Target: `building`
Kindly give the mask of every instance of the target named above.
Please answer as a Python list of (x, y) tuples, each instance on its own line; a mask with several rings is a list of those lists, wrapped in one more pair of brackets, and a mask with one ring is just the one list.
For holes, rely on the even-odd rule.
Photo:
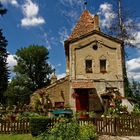
[(99, 23), (99, 19), (98, 14), (94, 16), (90, 14), (88, 10), (84, 10), (80, 18), (73, 30), (71, 34), (68, 38), (64, 43), (65, 52), (66, 58), (66, 76), (58, 81), (55, 75), (52, 76), (52, 82), (50, 86), (46, 87), (35, 92), (31, 98), (31, 105), (35, 107), (35, 100), (40, 97), (47, 102), (48, 108), (52, 107), (61, 108), (68, 106), (75, 111), (90, 111), (101, 112), (107, 108), (109, 104), (108, 97), (113, 94), (118, 94), (124, 97), (124, 91), (123, 68), (123, 62), (122, 49), (123, 41), (113, 37), (105, 34), (100, 30)]

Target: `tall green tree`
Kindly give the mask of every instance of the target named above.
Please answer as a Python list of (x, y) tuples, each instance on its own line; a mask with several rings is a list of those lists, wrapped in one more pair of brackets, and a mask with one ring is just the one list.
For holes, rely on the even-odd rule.
[(41, 88), (50, 84), (50, 75), (52, 74), (53, 70), (51, 66), (47, 61), (49, 57), (48, 58), (49, 53), (48, 49), (46, 47), (42, 46), (34, 45), (32, 45), (26, 48), (22, 48), (18, 50), (17, 50), (15, 59), (17, 60), (17, 64), (14, 68), (14, 73), (15, 71), (16, 75), (22, 75), (26, 74), (26, 75), (32, 82), (34, 86), (33, 91), (39, 88)]
[(132, 80), (131, 86), (132, 94), (133, 92), (132, 98), (135, 99), (135, 100), (139, 107), (140, 109), (140, 82), (136, 81), (133, 79)]
[(16, 75), (9, 84), (8, 87), (7, 92), (6, 90), (5, 95), (7, 99), (7, 105), (12, 105), (23, 106), (24, 104), (28, 104), (30, 100), (30, 95), (33, 93), (31, 89), (31, 80), (25, 75)]
[(124, 41), (124, 46), (122, 46), (123, 62), (122, 61), (123, 65), (123, 69), (124, 83), (124, 88), (125, 96), (127, 97), (131, 97), (132, 93), (130, 86), (130, 84), (127, 76), (125, 60), (125, 55), (126, 57), (125, 51), (125, 47), (137, 47), (131, 42), (134, 42), (136, 37), (136, 33), (137, 27), (135, 22), (130, 17), (128, 13), (131, 11), (126, 11), (126, 7), (125, 9), (123, 6), (122, 0), (116, 0), (115, 3), (115, 7), (114, 12), (116, 16), (115, 17), (112, 22), (111, 26), (109, 27), (105, 27), (108, 29), (108, 33), (113, 36), (118, 38), (119, 39)]
[[(8, 56), (6, 48), (7, 46), (7, 41), (2, 32), (2, 29), (0, 29), (0, 103), (5, 104), (5, 100), (4, 93), (7, 88), (8, 84), (8, 75), (7, 60), (7, 56)], [(2, 7), (1, 2), (0, 5), (0, 16), (1, 16), (6, 13), (7, 10)]]
[(30, 95), (36, 90), (45, 86), (48, 86), (50, 83), (50, 75), (52, 74), (53, 70), (51, 66), (47, 61), (49, 57), (48, 58), (49, 53), (47, 48), (43, 46), (34, 45), (30, 45), (30, 46), (26, 48), (22, 48), (18, 50), (17, 50), (15, 59), (17, 60), (17, 64), (14, 68), (15, 76), (9, 84), (8, 89), (5, 94), (5, 95), (7, 98), (7, 104), (10, 105), (18, 105), (23, 106), (24, 104), (28, 104), (30, 101)]
[(115, 16), (114, 17), (110, 26), (106, 27), (108, 31), (109, 34), (114, 36), (115, 37), (124, 41), (124, 46), (127, 47), (125, 46), (132, 47), (137, 47), (133, 45), (133, 40), (134, 42), (137, 34), (136, 33), (137, 27), (136, 22), (131, 18), (133, 17), (129, 15), (132, 15), (132, 11), (128, 10), (125, 6), (124, 8), (124, 4), (123, 2), (125, 1), (119, 0), (115, 0), (114, 2), (114, 6), (115, 8), (113, 10)]

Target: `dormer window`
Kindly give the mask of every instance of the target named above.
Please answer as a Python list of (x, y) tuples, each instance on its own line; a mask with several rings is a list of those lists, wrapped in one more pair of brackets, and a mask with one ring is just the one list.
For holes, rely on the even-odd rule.
[(86, 72), (87, 73), (92, 73), (92, 60), (85, 60), (86, 70), (85, 68)]
[(106, 73), (107, 72), (106, 65), (106, 59), (102, 59), (104, 60), (100, 60), (100, 72), (102, 73)]

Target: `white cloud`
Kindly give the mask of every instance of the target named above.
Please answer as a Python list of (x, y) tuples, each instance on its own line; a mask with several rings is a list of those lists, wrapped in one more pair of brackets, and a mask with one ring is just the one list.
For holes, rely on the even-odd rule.
[(137, 26), (140, 31), (140, 24), (139, 19), (137, 25)]
[[(82, 0), (77, 0), (79, 1), (75, 0), (60, 0), (60, 3), (61, 7), (63, 6), (64, 8), (61, 8), (60, 11), (61, 13), (65, 18), (68, 24), (72, 27), (76, 24), (75, 23), (79, 17), (80, 13), (83, 11), (83, 7), (84, 3), (83, 5), (84, 1)], [(78, 11), (77, 9), (78, 7)]]
[(44, 18), (38, 15), (39, 11), (39, 6), (35, 3), (34, 3), (30, 0), (26, 0), (23, 6), (22, 5), (22, 9), (24, 16), (24, 17), (21, 21), (21, 25), (25, 27), (33, 26), (37, 26), (45, 23), (45, 22)]
[(68, 32), (66, 27), (62, 27), (59, 32), (60, 39), (60, 43), (63, 44), (64, 44), (64, 42), (68, 37), (68, 35), (69, 37)]
[(49, 48), (49, 50), (53, 48), (51, 47), (58, 46), (58, 41), (56, 37), (52, 36), (51, 35), (52, 30), (51, 32), (51, 30), (47, 32), (46, 33), (46, 29), (45, 31), (44, 28), (40, 26), (39, 28), (41, 32), (39, 36), (44, 43), (48, 50)]
[(41, 17), (36, 18), (38, 17), (33, 17), (31, 18), (23, 18), (21, 21), (21, 25), (24, 26), (35, 26), (45, 23), (44, 19)]
[(56, 67), (61, 67), (63, 65), (60, 63), (56, 65), (58, 66)]
[(116, 16), (116, 15), (113, 11), (112, 5), (106, 2), (102, 4), (101, 3), (98, 14), (104, 17), (103, 18), (102, 20), (101, 18), (101, 26), (104, 27), (110, 27), (111, 24), (113, 20)]
[(31, 0), (26, 0), (26, 2), (23, 6), (22, 9), (23, 7), (23, 13), (26, 17), (30, 18), (34, 17), (38, 14), (39, 10), (39, 8), (37, 4), (32, 2)]
[(77, 9), (70, 7), (72, 8), (70, 8), (66, 10), (61, 10), (61, 14), (65, 17), (68, 24), (72, 27), (74, 26), (77, 21), (79, 17), (80, 13)]
[(137, 33), (136, 31), (136, 36), (134, 41), (132, 41), (132, 44), (136, 46), (136, 47), (140, 49), (140, 31), (138, 31)]
[(61, 65), (63, 64), (59, 63), (55, 65), (54, 65), (49, 62), (47, 63), (51, 64), (52, 68), (56, 70), (57, 68), (63, 66)]
[(83, 4), (83, 0), (77, 0), (79, 1), (75, 0), (60, 0), (60, 3), (66, 6), (70, 6), (81, 5)]
[(54, 37), (49, 37), (47, 33), (44, 31), (43, 34), (43, 38), (45, 42), (46, 46), (48, 50), (52, 49), (52, 46), (54, 41)]
[(60, 79), (65, 77), (66, 75), (66, 73), (62, 73), (57, 75), (57, 79)]
[(11, 0), (11, 4), (17, 6), (18, 6), (18, 2), (15, 0)]
[(79, 16), (79, 13), (76, 11), (72, 10), (63, 14), (65, 14), (65, 15), (73, 20), (77, 20)]
[(140, 81), (140, 57), (132, 59), (126, 62), (128, 63), (126, 63), (127, 69), (127, 74), (129, 79), (135, 78), (133, 79), (138, 80)]
[(17, 66), (17, 61), (13, 58), (16, 56), (11, 54), (9, 55), (8, 56), (7, 61), (9, 69), (12, 70), (13, 70), (13, 68), (16, 64)]
[(0, 1), (4, 4), (8, 4), (8, 3), (13, 5), (14, 6), (19, 6), (18, 2), (16, 1), (18, 0), (2, 0)]

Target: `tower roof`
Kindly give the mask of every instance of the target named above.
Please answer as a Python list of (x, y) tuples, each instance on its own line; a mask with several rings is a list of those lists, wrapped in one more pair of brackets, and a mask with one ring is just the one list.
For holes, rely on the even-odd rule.
[(80, 18), (73, 30), (71, 34), (68, 38), (67, 40), (70, 40), (75, 39), (90, 32), (94, 30), (98, 30), (99, 32), (99, 20), (97, 15), (94, 16), (90, 14), (88, 10), (85, 10), (80, 17)]

